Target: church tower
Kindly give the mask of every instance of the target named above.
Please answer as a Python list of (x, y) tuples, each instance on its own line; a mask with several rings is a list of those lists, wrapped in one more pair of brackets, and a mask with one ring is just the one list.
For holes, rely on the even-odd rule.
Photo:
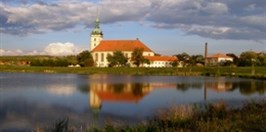
[(90, 43), (90, 51), (91, 51), (97, 46), (98, 46), (103, 38), (103, 34), (100, 28), (100, 21), (98, 17), (97, 17), (95, 21), (95, 26), (91, 33), (90, 40), (91, 38)]

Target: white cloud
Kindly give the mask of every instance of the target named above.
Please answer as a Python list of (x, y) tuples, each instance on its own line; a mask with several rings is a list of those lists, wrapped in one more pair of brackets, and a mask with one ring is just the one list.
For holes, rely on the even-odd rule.
[(0, 54), (1, 56), (6, 55), (10, 56), (21, 55), (23, 54), (23, 51), (20, 49), (10, 50), (0, 49)]
[(44, 52), (44, 54), (57, 56), (72, 55), (78, 54), (81, 50), (78, 48), (72, 43), (66, 42), (68, 43), (63, 43), (57, 42), (59, 43), (52, 43), (45, 47)]
[(35, 50), (31, 51), (24, 51), (20, 49), (12, 50), (10, 50), (0, 49), (0, 55), (3, 56), (8, 56), (25, 55), (43, 55), (60, 56), (71, 55), (75, 55), (81, 52), (83, 50), (79, 48), (72, 43), (66, 42), (68, 43), (62, 43), (58, 42), (56, 43), (51, 43), (46, 46), (43, 51), (39, 51)]
[[(183, 26), (194, 28), (194, 25), (199, 25), (200, 29), (196, 32), (190, 32), (190, 30), (183, 30), (185, 33), (198, 35), (203, 37), (219, 39), (219, 38), (228, 39), (259, 40), (265, 40), (265, 36), (254, 36), (249, 34), (265, 34), (265, 16), (266, 12), (265, 7), (265, 2), (262, 0), (253, 1), (255, 0), (229, 0), (216, 2), (213, 0), (150, 0), (102, 0), (99, 2), (100, 6), (95, 3), (82, 0), (72, 0), (68, 1), (64, 0), (58, 0), (58, 1), (43, 3), (30, 2), (29, 4), (5, 4), (4, 2), (0, 3), (0, 22), (2, 26), (0, 31), (6, 34), (19, 35), (27, 35), (37, 33), (43, 33), (51, 31), (56, 31), (72, 29), (78, 25), (84, 25), (91, 28), (95, 19), (97, 6), (99, 6), (101, 22), (105, 24), (127, 21), (144, 22), (148, 22), (155, 28), (169, 28), (182, 29)], [(216, 27), (219, 29), (226, 27), (230, 28), (231, 32), (230, 36), (225, 32), (219, 32), (218, 34), (208, 36), (205, 31), (209, 30), (209, 27)], [(249, 33), (242, 34), (247, 31), (249, 31)], [(207, 27), (206, 30), (202, 28)]]
[(218, 3), (208, 3), (206, 7), (205, 6), (203, 10), (210, 14), (217, 15), (222, 15), (228, 13), (228, 9), (229, 10), (227, 6), (228, 5), (222, 4), (224, 3), (220, 3), (216, 2)]

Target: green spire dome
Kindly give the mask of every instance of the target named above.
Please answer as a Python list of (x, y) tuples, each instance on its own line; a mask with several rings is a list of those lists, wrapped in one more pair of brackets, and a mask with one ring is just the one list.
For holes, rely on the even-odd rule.
[(94, 29), (93, 29), (91, 34), (94, 35), (103, 35), (103, 34), (100, 28), (100, 21), (98, 17), (97, 17), (95, 21), (95, 25)]

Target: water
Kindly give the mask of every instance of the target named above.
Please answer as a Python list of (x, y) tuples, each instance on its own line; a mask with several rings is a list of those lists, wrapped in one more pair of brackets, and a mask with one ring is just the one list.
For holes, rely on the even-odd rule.
[(27, 73), (0, 73), (0, 131), (7, 130), (36, 130), (39, 126), (40, 128), (51, 126), (58, 120), (66, 118), (70, 118), (70, 124), (80, 127), (84, 127), (92, 125), (102, 125), (109, 122), (116, 122), (128, 124), (134, 124), (152, 118), (159, 110), (173, 106), (182, 104), (214, 102), (222, 100), (232, 106), (236, 106), (248, 100), (265, 99), (266, 81), (258, 80), (234, 78), (218, 77), (192, 77), (170, 76), (140, 76), (118, 75), (87, 75), (65, 74), (49, 74)]

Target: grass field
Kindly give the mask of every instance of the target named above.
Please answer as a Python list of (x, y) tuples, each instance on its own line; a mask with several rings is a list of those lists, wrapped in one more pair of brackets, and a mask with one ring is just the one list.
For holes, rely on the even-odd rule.
[(212, 76), (227, 76), (246, 77), (250, 77), (264, 79), (266, 78), (266, 67), (255, 67), (254, 69), (255, 73), (253, 75), (252, 72), (252, 67), (197, 67), (175, 68), (125, 68), (127, 67), (121, 68), (106, 68), (84, 67), (79, 67), (75, 68), (71, 67), (43, 67), (23, 66), (0, 66), (0, 72), (29, 72), (36, 73), (34, 72), (41, 73), (65, 73), (86, 74), (117, 74), (138, 75), (170, 75), (191, 76), (197, 76), (201, 75)]
[[(89, 132), (153, 132), (190, 132), (199, 131), (206, 132), (211, 131), (215, 132), (217, 131), (222, 132), (226, 131), (249, 132), (265, 132), (266, 128), (266, 100), (260, 100), (262, 101), (254, 102), (250, 101), (241, 107), (237, 108), (230, 108), (223, 102), (218, 102), (213, 104), (205, 105), (197, 105), (197, 104), (174, 106), (168, 109), (165, 109), (158, 113), (154, 118), (144, 122), (140, 122), (140, 123), (133, 126), (115, 122), (111, 122), (100, 128), (95, 126), (87, 126), (89, 127), (84, 129)], [(50, 128), (39, 128), (39, 130), (50, 131), (80, 131), (81, 127), (71, 126), (69, 119), (65, 119), (56, 123)]]

